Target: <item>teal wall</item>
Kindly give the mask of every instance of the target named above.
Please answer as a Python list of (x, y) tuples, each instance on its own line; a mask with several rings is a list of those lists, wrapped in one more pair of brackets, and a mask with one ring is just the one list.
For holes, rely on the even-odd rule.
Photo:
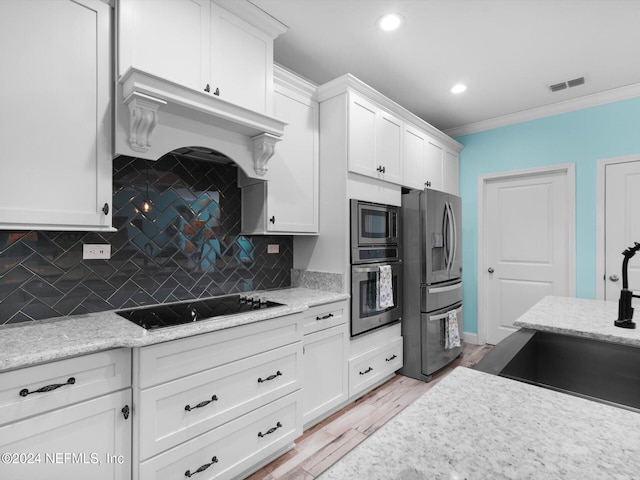
[(477, 333), (478, 219), (478, 177), (485, 174), (566, 163), (576, 163), (576, 296), (582, 298), (595, 298), (596, 168), (597, 160), (640, 153), (640, 97), (594, 107), (458, 137), (455, 139), (465, 146), (460, 157), (460, 194), (463, 200), (463, 291), (465, 332)]

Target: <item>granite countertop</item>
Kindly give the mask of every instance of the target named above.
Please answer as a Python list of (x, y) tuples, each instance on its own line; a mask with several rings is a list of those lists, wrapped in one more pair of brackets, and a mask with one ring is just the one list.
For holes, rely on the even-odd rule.
[(285, 306), (220, 317), (189, 324), (149, 331), (119, 316), (113, 311), (79, 315), (5, 326), (0, 327), (0, 371), (12, 369), (113, 348), (128, 347), (139, 347), (233, 327), (304, 311), (310, 307), (348, 299), (350, 295), (303, 288), (288, 288), (268, 291), (246, 292), (250, 295), (285, 304)]
[[(514, 326), (519, 327), (583, 337), (604, 341), (640, 347), (640, 326), (635, 329), (626, 329), (614, 326), (614, 321), (618, 316), (618, 303), (613, 301), (592, 300), (566, 297), (546, 296), (521, 316), (518, 320), (514, 322)], [(640, 319), (635, 319), (635, 323), (640, 323)]]
[(475, 479), (636, 479), (640, 470), (640, 414), (462, 367), (458, 367), (426, 393), (320, 476), (322, 480), (366, 479), (370, 480)]

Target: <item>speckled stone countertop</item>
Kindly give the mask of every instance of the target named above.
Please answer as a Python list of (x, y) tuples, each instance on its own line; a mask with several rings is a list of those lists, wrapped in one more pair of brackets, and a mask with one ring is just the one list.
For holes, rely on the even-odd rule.
[(113, 348), (126, 347), (139, 347), (233, 327), (299, 312), (313, 306), (349, 299), (347, 294), (300, 288), (288, 288), (248, 293), (273, 301), (285, 304), (285, 306), (214, 318), (193, 323), (149, 331), (121, 317), (112, 311), (72, 316), (0, 327), (0, 371), (12, 369)]
[[(634, 329), (625, 329), (614, 326), (614, 321), (618, 316), (618, 301), (591, 300), (565, 297), (547, 296), (537, 303), (514, 322), (514, 326), (518, 327), (590, 338), (603, 341), (636, 346), (640, 347), (640, 325)], [(633, 320), (638, 324), (640, 324), (640, 317)]]
[(502, 479), (637, 479), (640, 471), (640, 414), (462, 367), (458, 367), (426, 393), (317, 478), (324, 480), (364, 479), (381, 480), (465, 479), (469, 480)]

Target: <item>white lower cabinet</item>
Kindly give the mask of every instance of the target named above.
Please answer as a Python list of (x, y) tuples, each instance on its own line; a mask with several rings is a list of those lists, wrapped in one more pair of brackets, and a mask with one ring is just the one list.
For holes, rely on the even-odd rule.
[(348, 363), (349, 379), (349, 399), (355, 399), (370, 390), (395, 374), (403, 365), (403, 344), (399, 323), (355, 339), (351, 343), (351, 349)]
[(302, 408), (300, 396), (302, 357), (302, 313), (258, 322), (134, 350), (134, 370), (140, 380), (134, 387), (134, 395), (137, 399), (134, 432), (134, 456), (137, 460), (133, 478), (141, 480), (187, 478), (197, 474), (197, 479), (235, 479), (249, 473), (275, 454), (284, 452), (302, 432)]
[(0, 464), (0, 479), (68, 479), (125, 480), (131, 477), (131, 445), (132, 411), (130, 381), (130, 349), (118, 349), (7, 372), (0, 375), (0, 411), (2, 415), (0, 422), (0, 452), (4, 455)]
[(305, 332), (304, 341), (303, 370), (304, 374), (303, 383), (303, 420), (305, 429), (321, 420), (348, 400), (348, 380), (347, 363), (349, 339), (348, 310), (348, 301), (311, 308), (305, 316), (304, 328)]

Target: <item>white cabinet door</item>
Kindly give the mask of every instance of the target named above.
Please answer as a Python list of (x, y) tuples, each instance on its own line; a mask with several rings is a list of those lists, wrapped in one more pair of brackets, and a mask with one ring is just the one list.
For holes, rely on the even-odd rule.
[(311, 334), (305, 336), (303, 342), (303, 423), (307, 429), (314, 421), (318, 421), (335, 407), (346, 401), (348, 397), (348, 358), (349, 324), (340, 325)]
[[(0, 463), (0, 479), (62, 479), (125, 480), (131, 477), (131, 390), (127, 389), (0, 427), (0, 451), (11, 455)], [(128, 407), (128, 413), (123, 413), (124, 407)]]
[(349, 171), (378, 179), (400, 184), (402, 180), (402, 151), (403, 123), (400, 119), (381, 109), (371, 102), (350, 92), (348, 106), (348, 165)]
[[(287, 123), (283, 139), (276, 144), (275, 152), (269, 163), (270, 181), (246, 185), (242, 185), (242, 233), (247, 234), (281, 233), (288, 234), (318, 234), (319, 200), (319, 111), (318, 104), (312, 97), (313, 85), (304, 86), (302, 80), (278, 68), (275, 86), (274, 115)], [(295, 88), (294, 84), (303, 85), (303, 88)]]
[(378, 177), (389, 182), (400, 184), (402, 179), (402, 153), (403, 123), (400, 119), (384, 111), (379, 111), (377, 121), (376, 144), (376, 162), (382, 170), (382, 174)]
[(210, 0), (157, 0), (151, 1), (121, 0), (118, 4), (119, 58), (119, 75), (123, 75), (129, 67), (133, 67), (187, 87), (202, 91), (210, 80), (208, 67), (210, 59)]
[(427, 141), (425, 133), (406, 123), (404, 128), (403, 163), (403, 180), (402, 184), (407, 187), (418, 189), (423, 189), (425, 180), (425, 150)]
[(272, 38), (224, 9), (212, 2), (211, 7), (211, 57), (210, 64), (211, 92), (218, 95), (222, 99), (261, 113), (271, 113), (272, 106), (267, 101), (272, 98), (269, 94), (273, 87), (273, 42)]
[(0, 177), (0, 228), (21, 229), (106, 230), (111, 228), (112, 166), (111, 162), (110, 51), (111, 8), (99, 0), (55, 1), (2, 0), (0, 4), (0, 51), (4, 67), (0, 92), (0, 143), (2, 147), (3, 165)]
[(377, 178), (376, 151), (376, 126), (378, 113), (378, 109), (373, 103), (350, 93), (348, 107), (348, 163), (349, 171), (372, 177)]
[(444, 152), (443, 147), (435, 143), (431, 140), (428, 140), (425, 146), (425, 181), (428, 187), (434, 189), (439, 190), (443, 190), (443, 158)]
[(268, 231), (318, 233), (318, 103), (312, 100), (296, 94), (277, 84), (275, 94), (275, 116), (289, 123), (285, 128), (284, 139), (276, 145), (276, 152), (270, 162), (272, 177), (268, 184), (267, 209), (267, 216), (275, 221), (267, 221)]
[(445, 152), (443, 178), (443, 189), (445, 192), (457, 195), (459, 194), (459, 154), (454, 151), (446, 149)]

